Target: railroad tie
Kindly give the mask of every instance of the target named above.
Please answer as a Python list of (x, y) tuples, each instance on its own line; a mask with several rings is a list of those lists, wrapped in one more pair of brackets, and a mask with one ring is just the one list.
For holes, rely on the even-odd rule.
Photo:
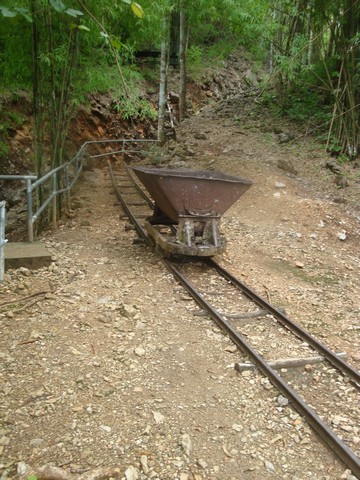
[[(277, 370), (283, 368), (294, 368), (301, 367), (307, 365), (312, 365), (324, 362), (325, 358), (322, 356), (313, 356), (315, 357), (299, 358), (292, 358), (273, 360), (267, 361), (268, 365)], [(256, 365), (251, 363), (235, 363), (235, 369), (240, 372), (248, 370), (256, 369)], [(346, 352), (341, 352), (336, 355), (340, 357), (346, 358)]]

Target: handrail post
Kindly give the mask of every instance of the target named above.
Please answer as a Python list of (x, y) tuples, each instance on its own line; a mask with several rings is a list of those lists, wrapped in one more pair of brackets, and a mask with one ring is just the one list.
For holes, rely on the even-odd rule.
[(32, 194), (32, 183), (31, 179), (27, 179), (26, 181), (26, 185), (27, 207), (28, 229), (28, 240), (29, 242), (33, 242), (34, 237), (33, 232), (33, 215)]
[(69, 211), (71, 207), (70, 184), (69, 179), (69, 167), (70, 166), (66, 165), (65, 170), (66, 185), (67, 201), (67, 207)]
[(54, 172), (52, 179), (52, 193), (53, 197), (52, 204), (52, 218), (53, 228), (56, 229), (57, 227), (57, 172)]
[(1, 201), (0, 204), (0, 282), (2, 282), (4, 278), (5, 264), (4, 247), (6, 243), (5, 234), (6, 209), (6, 205), (5, 201)]

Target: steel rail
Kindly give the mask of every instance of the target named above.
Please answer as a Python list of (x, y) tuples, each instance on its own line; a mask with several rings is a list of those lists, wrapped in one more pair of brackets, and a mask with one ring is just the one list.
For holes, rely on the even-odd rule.
[[(108, 165), (116, 197), (117, 197), (121, 204), (123, 209), (129, 218), (131, 222), (134, 226), (140, 238), (146, 241), (146, 242), (150, 247), (151, 243), (146, 233), (137, 220), (129, 208), (123, 196), (119, 190), (116, 186), (116, 183), (113, 171), (111, 165), (110, 161), (107, 161)], [(135, 181), (128, 174), (130, 180), (133, 182)]]
[(273, 384), (280, 391), (290, 400), (297, 411), (304, 416), (313, 429), (317, 432), (324, 441), (352, 471), (356, 475), (360, 477), (360, 459), (329, 427), (280, 376), (246, 341), (232, 325), (214, 308), (205, 299), (189, 282), (169, 260), (162, 258), (163, 261), (169, 270), (191, 295), (198, 304), (207, 311), (212, 318), (219, 326), (223, 330), (228, 334), (233, 341), (244, 353), (248, 355), (257, 366), (263, 373)]
[(154, 210), (154, 203), (144, 191), (138, 184), (136, 180), (136, 178), (130, 167), (125, 163), (124, 164), (124, 165), (128, 175), (131, 179), (132, 180), (137, 191), (141, 196), (148, 204), (151, 209)]
[[(223, 331), (225, 331), (232, 340), (254, 363), (259, 369), (271, 382), (275, 387), (287, 397), (294, 407), (308, 422), (311, 427), (355, 475), (360, 477), (360, 459), (330, 428), (282, 378), (250, 345), (238, 331), (226, 320), (225, 316), (208, 303), (204, 297), (179, 271), (171, 261), (163, 257), (155, 250), (161, 258), (167, 268), (179, 282), (190, 294), (200, 307), (207, 311), (211, 317)], [(271, 313), (284, 325), (306, 341), (317, 350), (321, 351), (326, 358), (331, 361), (328, 357), (332, 357), (334, 354), (314, 338), (259, 296), (251, 289), (234, 277), (216, 262), (212, 258), (204, 261), (215, 268), (218, 273), (239, 289), (253, 301)], [(108, 162), (111, 176), (117, 197), (120, 201), (124, 210), (141, 238), (145, 240), (148, 246), (153, 246), (146, 233), (128, 207), (124, 199), (116, 186), (110, 162)], [(343, 371), (343, 365), (350, 378), (354, 379), (353, 372), (358, 383), (359, 373), (336, 356), (339, 361), (339, 366), (336, 361), (336, 367)], [(128, 173), (130, 180), (135, 180)]]
[(357, 384), (360, 385), (360, 373), (350, 365), (334, 353), (309, 333), (279, 310), (274, 307), (254, 291), (228, 272), (213, 259), (203, 260), (218, 271), (217, 272), (236, 287), (257, 304), (273, 315), (276, 319), (297, 336), (306, 342), (328, 360), (333, 365), (341, 371)]

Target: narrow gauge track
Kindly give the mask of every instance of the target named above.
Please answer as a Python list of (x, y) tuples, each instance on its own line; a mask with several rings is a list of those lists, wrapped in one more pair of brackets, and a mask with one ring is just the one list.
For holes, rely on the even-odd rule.
[[(236, 315), (228, 313), (222, 313), (225, 299), (225, 309), (229, 302), (229, 298), (237, 297), (237, 305), (241, 305), (242, 311), (249, 311), (249, 302), (261, 307), (274, 321), (276, 328), (280, 326), (296, 340), (300, 339), (312, 352), (316, 351), (343, 375), (349, 378), (352, 382), (355, 390), (360, 388), (360, 373), (288, 317), (280, 310), (274, 307), (266, 300), (227, 271), (213, 259), (198, 259), (188, 262), (161, 257), (168, 269), (201, 307), (233, 341), (237, 346), (250, 360), (292, 404), (295, 409), (303, 416), (322, 439), (328, 445), (356, 476), (360, 478), (360, 458), (336, 434), (320, 416), (310, 407), (290, 384), (263, 357), (247, 340), (249, 333), (242, 334), (236, 325), (236, 319), (232, 320)], [(152, 247), (152, 241), (147, 235), (141, 224), (141, 220), (152, 214), (154, 206), (151, 200), (140, 186), (130, 168), (124, 162), (124, 168), (119, 172), (114, 172), (109, 161), (110, 173), (115, 193), (138, 236), (148, 245)], [(209, 292), (209, 279), (211, 279), (210, 285), (216, 288), (216, 292)], [(299, 347), (295, 345), (292, 348), (296, 351)], [(270, 328), (268, 323), (266, 329)]]

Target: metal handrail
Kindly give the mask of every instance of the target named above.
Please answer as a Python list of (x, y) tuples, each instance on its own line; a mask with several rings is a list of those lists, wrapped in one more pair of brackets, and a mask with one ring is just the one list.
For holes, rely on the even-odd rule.
[(4, 278), (4, 247), (7, 242), (5, 238), (5, 233), (6, 211), (6, 202), (1, 200), (0, 205), (0, 282), (2, 282)]
[[(0, 175), (0, 180), (18, 180), (26, 182), (27, 217), (28, 229), (28, 242), (34, 241), (34, 224), (51, 203), (52, 205), (52, 219), (54, 228), (56, 228), (57, 220), (58, 195), (67, 194), (67, 203), (70, 208), (70, 190), (74, 185), (83, 169), (84, 165), (84, 158), (88, 148), (95, 144), (102, 144), (121, 143), (122, 149), (101, 154), (89, 156), (90, 159), (105, 156), (136, 152), (141, 153), (146, 153), (141, 150), (127, 150), (127, 144), (157, 143), (157, 140), (137, 139), (113, 139), (109, 140), (96, 140), (84, 142), (77, 153), (71, 160), (48, 172), (40, 178), (30, 175)], [(39, 189), (50, 179), (51, 183), (50, 193), (34, 213), (33, 211), (33, 197), (34, 191), (37, 195)], [(73, 176), (70, 175), (70, 169), (73, 169)], [(64, 179), (60, 176), (64, 173)], [(62, 179), (64, 185), (60, 185)]]

